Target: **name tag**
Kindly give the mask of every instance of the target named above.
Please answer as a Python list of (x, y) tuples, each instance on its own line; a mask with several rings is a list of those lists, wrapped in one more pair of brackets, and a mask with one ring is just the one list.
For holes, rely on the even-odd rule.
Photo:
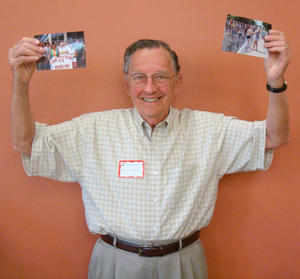
[(125, 160), (123, 161), (119, 161), (119, 171), (118, 176), (121, 178), (143, 178), (144, 176), (144, 161), (138, 160)]

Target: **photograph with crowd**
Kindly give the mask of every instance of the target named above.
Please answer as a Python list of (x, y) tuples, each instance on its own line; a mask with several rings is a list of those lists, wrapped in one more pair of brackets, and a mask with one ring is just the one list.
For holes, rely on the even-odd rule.
[[(253, 19), (246, 18), (228, 14), (227, 17), (225, 26), (223, 42), (222, 49), (226, 51), (235, 52), (243, 54), (246, 54), (250, 52), (259, 51), (263, 52), (264, 48), (262, 43), (261, 50), (258, 49), (258, 42), (260, 39), (263, 40), (265, 35), (267, 35), (269, 31), (272, 27), (271, 24)], [(268, 53), (265, 51), (266, 55)]]
[(79, 32), (69, 32), (49, 34), (37, 35), (34, 37), (40, 41), (40, 45), (45, 48), (45, 51), (42, 58), (37, 61), (37, 70), (60, 70), (65, 69), (86, 68), (86, 49), (84, 36), (84, 32), (83, 31)]

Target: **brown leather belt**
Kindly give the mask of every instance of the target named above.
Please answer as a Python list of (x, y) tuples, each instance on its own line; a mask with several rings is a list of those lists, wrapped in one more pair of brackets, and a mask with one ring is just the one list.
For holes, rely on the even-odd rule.
[[(115, 238), (107, 234), (108, 235), (102, 235), (100, 236), (103, 241), (117, 248), (130, 252), (139, 254), (139, 256), (150, 257), (156, 257), (160, 256), (160, 257), (179, 251), (180, 247), (179, 241), (176, 242), (171, 244), (165, 245), (153, 246), (155, 245), (144, 245), (140, 246), (135, 244), (130, 243), (117, 239), (115, 245), (114, 244)], [(200, 229), (193, 234), (186, 238), (182, 240), (182, 248), (184, 248), (190, 245), (199, 239), (200, 233)]]

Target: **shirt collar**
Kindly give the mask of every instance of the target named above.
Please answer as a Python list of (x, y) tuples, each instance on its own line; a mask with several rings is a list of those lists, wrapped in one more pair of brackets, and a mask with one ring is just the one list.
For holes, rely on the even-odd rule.
[[(145, 130), (145, 126), (149, 125), (141, 116), (137, 108), (135, 106), (133, 109), (133, 119), (135, 124), (138, 129), (141, 136), (144, 137), (146, 132)], [(170, 111), (166, 119), (157, 125), (158, 126), (164, 126), (165, 128), (165, 135), (167, 135), (167, 134), (170, 129), (172, 125), (173, 120), (172, 122), (174, 112), (172, 111), (175, 110), (171, 107), (170, 106)]]

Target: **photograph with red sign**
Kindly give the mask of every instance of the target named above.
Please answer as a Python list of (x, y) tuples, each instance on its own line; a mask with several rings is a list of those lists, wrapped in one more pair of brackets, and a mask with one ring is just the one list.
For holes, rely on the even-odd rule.
[(45, 51), (42, 58), (37, 61), (37, 71), (50, 70), (62, 70), (67, 69), (86, 68), (86, 49), (84, 35), (84, 31), (79, 32), (70, 32), (47, 34), (33, 36), (40, 41), (40, 45), (44, 47)]

